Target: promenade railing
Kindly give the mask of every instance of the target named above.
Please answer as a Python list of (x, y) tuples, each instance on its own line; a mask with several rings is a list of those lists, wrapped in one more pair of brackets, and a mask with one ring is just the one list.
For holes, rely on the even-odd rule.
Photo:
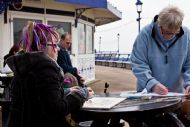
[(131, 69), (130, 55), (132, 54), (126, 53), (122, 53), (118, 54), (117, 52), (99, 52), (95, 54), (95, 64), (98, 65), (106, 66), (115, 67), (124, 68)]

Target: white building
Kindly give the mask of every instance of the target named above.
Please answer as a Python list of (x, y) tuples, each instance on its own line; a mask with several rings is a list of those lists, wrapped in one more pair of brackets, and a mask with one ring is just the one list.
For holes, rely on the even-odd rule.
[(9, 50), (14, 43), (18, 43), (21, 31), (25, 23), (29, 20), (40, 22), (47, 24), (54, 25), (59, 33), (62, 34), (65, 32), (68, 32), (72, 34), (72, 41), (71, 56), (72, 62), (74, 66), (78, 67), (80, 74), (88, 81), (95, 79), (95, 65), (94, 42), (94, 38), (95, 26), (101, 25), (116, 21), (121, 19), (121, 13), (114, 7), (105, 0), (15, 0), (15, 1), (20, 1), (22, 2), (12, 4), (0, 14), (0, 70), (3, 66), (3, 58), (9, 51)]

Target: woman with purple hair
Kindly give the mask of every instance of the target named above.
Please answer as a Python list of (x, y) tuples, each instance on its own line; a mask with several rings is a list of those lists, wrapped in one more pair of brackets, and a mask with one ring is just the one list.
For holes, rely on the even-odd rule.
[(8, 122), (8, 127), (69, 127), (70, 125), (66, 119), (66, 117), (68, 114), (78, 110), (83, 104), (88, 97), (89, 94), (87, 88), (82, 88), (71, 91), (69, 94), (64, 94), (63, 83), (63, 73), (60, 67), (56, 63), (58, 51), (57, 43), (59, 40), (59, 35), (52, 26), (42, 24), (38, 24), (33, 22), (28, 22), (26, 26), (23, 28), (22, 35), (20, 40), (19, 45), (23, 50), (7, 59), (7, 63), (14, 72), (14, 78), (11, 85), (11, 105), (9, 117)]

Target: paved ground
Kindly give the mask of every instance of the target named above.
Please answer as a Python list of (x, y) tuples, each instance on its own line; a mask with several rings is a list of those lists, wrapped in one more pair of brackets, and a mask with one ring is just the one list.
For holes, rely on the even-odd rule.
[(122, 91), (131, 90), (135, 90), (136, 87), (135, 82), (136, 84), (136, 79), (134, 75), (133, 75), (131, 70), (124, 69), (120, 68), (116, 68), (104, 66), (96, 66), (96, 80), (90, 83), (89, 86), (92, 87), (95, 92), (103, 92), (105, 84), (105, 82), (108, 82), (110, 85), (108, 89), (109, 92), (116, 91)]

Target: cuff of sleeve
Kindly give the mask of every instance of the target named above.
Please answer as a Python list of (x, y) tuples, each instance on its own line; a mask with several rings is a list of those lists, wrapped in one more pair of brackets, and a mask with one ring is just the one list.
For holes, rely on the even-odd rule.
[(71, 92), (67, 95), (69, 96), (70, 95), (77, 99), (79, 102), (81, 106), (82, 106), (85, 101), (85, 100), (80, 94), (75, 91)]
[(151, 92), (153, 87), (154, 87), (155, 84), (159, 83), (156, 79), (152, 79), (148, 81), (146, 88), (148, 92)]
[(190, 80), (189, 82), (186, 82), (184, 86), (185, 90), (190, 84)]
[(70, 88), (64, 88), (64, 94), (66, 95), (70, 93)]

